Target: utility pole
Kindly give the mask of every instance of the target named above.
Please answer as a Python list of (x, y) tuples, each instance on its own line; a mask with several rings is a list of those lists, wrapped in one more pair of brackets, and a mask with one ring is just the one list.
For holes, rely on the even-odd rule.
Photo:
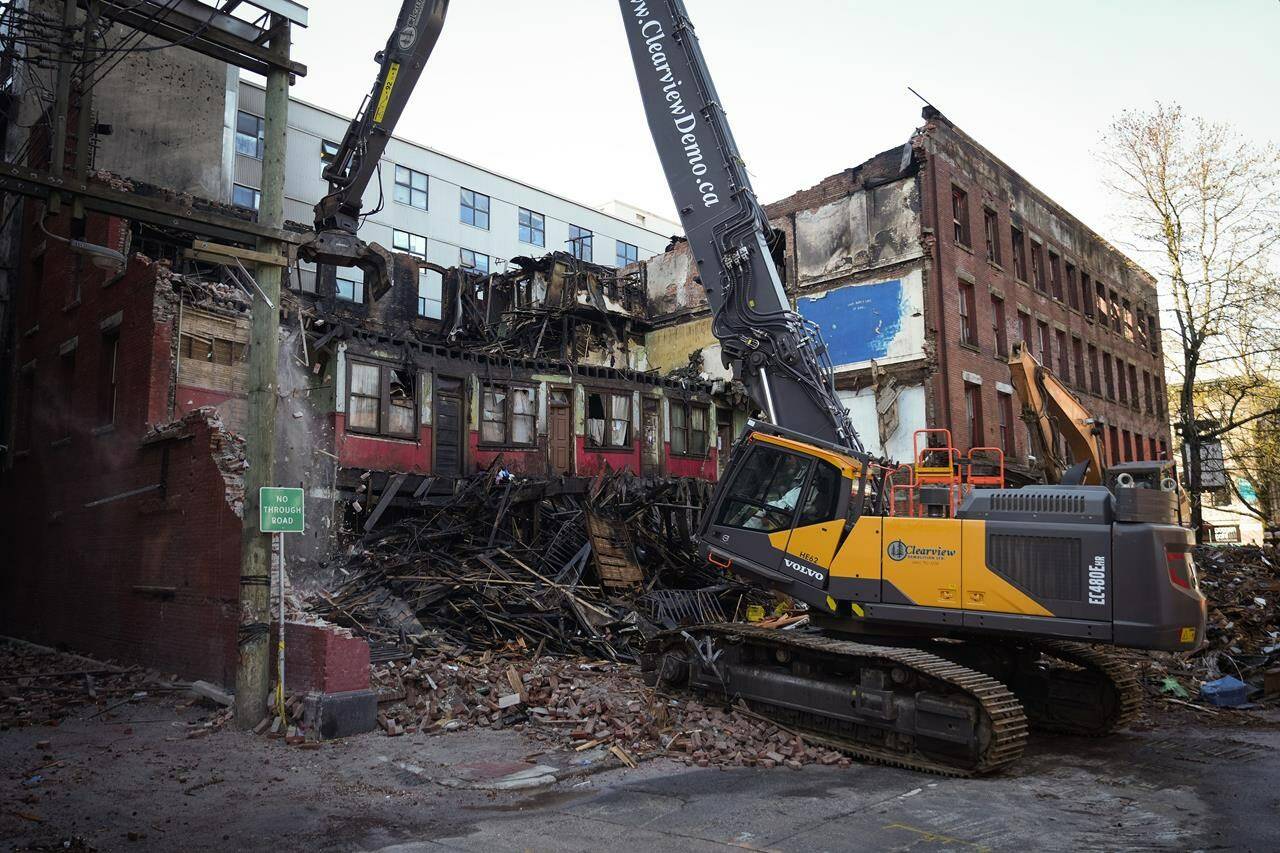
[[(266, 701), (270, 691), (270, 619), (271, 535), (259, 531), (259, 488), (274, 485), (276, 419), (278, 396), (279, 311), (283, 267), (275, 264), (257, 264), (256, 279), (261, 292), (253, 299), (248, 373), (247, 462), (243, 524), (240, 605), (239, 657), (236, 679), (235, 718), (238, 728), (252, 728), (267, 715)], [(290, 46), (290, 25), (287, 19), (273, 14), (271, 49), (281, 61), (267, 73), (261, 189), (258, 222), (277, 231), (283, 227), (283, 213), (289, 73), (286, 69)], [(261, 239), (257, 249), (273, 255), (284, 255), (287, 249), (279, 240)]]

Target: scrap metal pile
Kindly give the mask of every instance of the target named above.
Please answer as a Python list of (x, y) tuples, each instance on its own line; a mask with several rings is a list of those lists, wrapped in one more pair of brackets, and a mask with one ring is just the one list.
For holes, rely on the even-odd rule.
[(710, 484), (696, 479), (641, 479), (625, 472), (602, 475), (575, 493), (557, 481), (519, 480), (497, 468), (459, 481), (452, 494), (420, 496), (418, 510), (374, 530), (333, 566), (344, 580), (333, 592), (319, 591), (311, 602), (313, 612), (365, 635), (375, 648), (375, 656), (429, 649), (464, 651), (518, 644), (536, 657), (546, 653), (634, 662), (646, 639), (665, 627), (727, 619), (770, 596), (718, 573), (697, 558), (691, 537), (710, 492)]

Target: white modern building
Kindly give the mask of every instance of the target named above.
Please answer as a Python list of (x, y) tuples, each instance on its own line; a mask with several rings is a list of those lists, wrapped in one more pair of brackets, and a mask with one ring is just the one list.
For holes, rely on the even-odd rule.
[[(384, 151), (379, 174), (362, 199), (366, 217), (359, 236), (392, 249), (416, 254), (444, 267), (465, 266), (484, 273), (505, 271), (510, 258), (563, 250), (598, 264), (619, 266), (663, 252), (670, 243), (673, 222), (616, 201), (604, 206), (618, 215), (588, 206), (395, 136)], [(289, 105), (284, 218), (310, 224), (314, 205), (329, 190), (321, 172), (346, 132), (350, 118), (293, 98)], [(230, 199), (233, 204), (257, 209), (261, 179), (262, 134), (265, 94), (262, 86), (243, 80), (238, 83), (235, 107), (234, 164)], [(422, 280), (419, 309), (426, 316), (439, 315), (439, 277), (427, 273)], [(358, 301), (364, 298), (358, 269), (339, 269), (338, 296)], [(315, 289), (314, 271), (303, 268), (303, 289)]]

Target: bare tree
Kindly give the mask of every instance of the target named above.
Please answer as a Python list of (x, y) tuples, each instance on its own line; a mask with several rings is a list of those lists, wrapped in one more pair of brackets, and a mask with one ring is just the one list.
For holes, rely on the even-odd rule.
[(1110, 125), (1101, 156), (1109, 171), (1108, 184), (1121, 202), (1123, 223), (1129, 235), (1127, 249), (1160, 280), (1167, 371), (1177, 382), (1170, 382), (1184, 451), (1184, 471), (1191, 495), (1192, 521), (1198, 537), (1202, 536), (1201, 447), (1280, 413), (1273, 391), (1280, 364), (1280, 152), (1274, 145), (1250, 143), (1228, 126), (1185, 116), (1180, 107), (1158, 104), (1151, 111), (1125, 111)]

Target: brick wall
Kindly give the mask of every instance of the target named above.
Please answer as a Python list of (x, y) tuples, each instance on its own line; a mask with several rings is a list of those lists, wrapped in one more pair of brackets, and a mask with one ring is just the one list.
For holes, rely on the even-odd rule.
[[(20, 421), (9, 468), (0, 473), (0, 540), (6, 543), (6, 565), (0, 575), (0, 631), (103, 656), (139, 662), (188, 677), (232, 683), (235, 665), (240, 527), (226, 479), (236, 474), (214, 459), (232, 452), (231, 440), (204, 411), (195, 412), (164, 440), (143, 441), (152, 426), (168, 422), (172, 414), (172, 324), (175, 307), (167, 268), (134, 255), (123, 272), (100, 270), (59, 241), (34, 228), (27, 235), (23, 265), (24, 298), (19, 302), (17, 364), (23, 368), (14, 402)], [(88, 220), (85, 241), (123, 248), (126, 222), (95, 215)], [(46, 223), (53, 234), (66, 234), (65, 220)]]
[[(1088, 316), (1080, 292), (1083, 272), (1091, 283), (1103, 280), (1109, 297), (1112, 290), (1148, 315), (1157, 315), (1154, 281), (1097, 236), (1037, 192), (1012, 171), (943, 120), (934, 119), (917, 142), (927, 157), (921, 185), (926, 228), (932, 227), (933, 257), (926, 289), (926, 328), (936, 337), (938, 370), (931, 379), (930, 425), (951, 427), (957, 444), (965, 449), (975, 443), (969, 434), (965, 386), (972, 385), (981, 402), (983, 444), (1000, 445), (998, 384), (1009, 383), (1009, 371), (998, 351), (992, 297), (1002, 298), (1008, 347), (1022, 338), (1020, 311), (1030, 318), (1033, 354), (1041, 356), (1039, 334), (1042, 323), (1048, 334), (1049, 353), (1041, 360), (1080, 396), (1088, 409), (1117, 428), (1117, 435), (1142, 438), (1142, 452), (1130, 450), (1130, 457), (1151, 459), (1150, 440), (1167, 449), (1169, 438), (1168, 420), (1157, 407), (1164, 401), (1154, 382), (1163, 375), (1158, 339), (1149, 347)], [(1132, 391), (1123, 403), (1102, 393), (1089, 390), (1089, 345), (1097, 348), (1100, 372), (1103, 352), (1134, 367), (1138, 381), (1136, 407)], [(952, 187), (965, 192), (963, 208), (967, 213), (968, 246), (956, 241)], [(994, 213), (1000, 264), (987, 259), (984, 211)], [(973, 341), (963, 341), (960, 303), (962, 286), (971, 294)], [(1026, 281), (1015, 273), (1012, 226), (1024, 232)], [(1027, 455), (1027, 431), (1019, 419), (1013, 438), (1016, 457)], [(1042, 288), (1035, 287), (1032, 260), (1033, 242), (1042, 261)], [(1085, 356), (1084, 376), (1080, 378), (1073, 349), (1078, 338)], [(1051, 255), (1056, 258), (1062, 293), (1058, 299), (1051, 278)], [(1152, 408), (1146, 405), (1143, 372), (1153, 379)], [(1064, 375), (1059, 357), (1061, 341), (1069, 352)], [(1077, 288), (1077, 307), (1072, 307), (1068, 285)], [(1075, 268), (1074, 282), (1067, 277), (1067, 263)], [(1014, 418), (1020, 414), (1015, 397)]]

